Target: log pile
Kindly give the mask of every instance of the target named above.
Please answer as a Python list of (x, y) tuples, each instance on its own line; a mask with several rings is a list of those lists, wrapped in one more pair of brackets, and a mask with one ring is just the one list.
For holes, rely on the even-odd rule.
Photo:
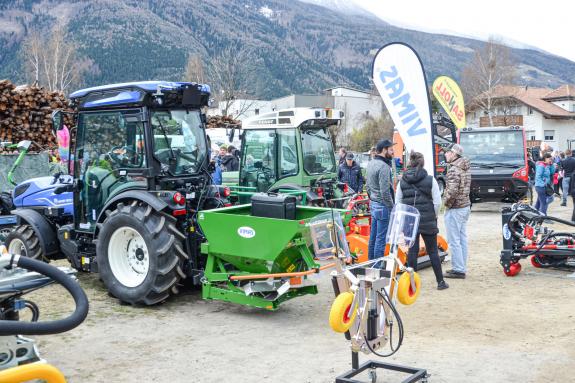
[[(31, 151), (37, 151), (41, 148), (53, 148), (57, 146), (56, 140), (52, 132), (51, 113), (57, 109), (68, 109), (68, 104), (65, 97), (62, 93), (52, 92), (45, 89), (33, 86), (16, 86), (8, 80), (0, 80), (0, 141), (5, 142), (17, 143), (23, 140), (30, 140), (37, 144), (31, 147)], [(0, 149), (0, 153), (10, 152), (10, 150)], [(73, 121), (67, 121), (69, 125)]]
[(207, 129), (220, 128), (231, 128), (235, 127), (240, 128), (241, 126), (241, 121), (234, 119), (228, 116), (223, 116), (217, 115), (219, 116), (209, 116), (207, 123)]

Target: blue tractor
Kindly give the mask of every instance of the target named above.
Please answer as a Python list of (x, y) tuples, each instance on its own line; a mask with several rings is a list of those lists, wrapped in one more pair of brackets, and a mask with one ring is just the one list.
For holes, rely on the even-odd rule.
[(60, 255), (59, 243), (57, 236), (58, 228), (73, 221), (73, 192), (67, 192), (55, 194), (57, 188), (73, 184), (73, 178), (68, 175), (57, 174), (52, 176), (34, 178), (23, 182), (17, 185), (12, 192), (12, 203), (14, 208), (11, 212), (16, 218), (17, 226), (5, 237), (5, 244), (11, 254), (25, 255), (31, 258), (47, 261)]

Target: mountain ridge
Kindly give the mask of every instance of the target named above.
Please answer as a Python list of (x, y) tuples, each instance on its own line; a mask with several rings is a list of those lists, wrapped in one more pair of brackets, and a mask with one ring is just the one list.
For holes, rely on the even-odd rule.
[[(250, 63), (254, 68), (242, 86), (247, 93), (259, 98), (272, 98), (294, 93), (316, 93), (339, 84), (362, 89), (372, 89), (370, 76), (372, 52), (391, 41), (403, 41), (416, 49), (423, 60), (429, 82), (439, 75), (448, 75), (458, 80), (462, 69), (471, 59), (474, 50), (482, 47), (483, 41), (447, 35), (433, 34), (395, 27), (380, 20), (359, 15), (349, 15), (316, 5), (296, 1), (288, 3), (280, 0), (204, 0), (200, 4), (193, 0), (95, 0), (88, 2), (77, 0), (16, 0), (0, 5), (0, 76), (16, 82), (25, 82), (19, 50), (24, 37), (34, 28), (46, 32), (59, 19), (67, 22), (68, 35), (80, 45), (80, 53), (92, 60), (95, 70), (85, 78), (83, 86), (92, 86), (107, 83), (154, 79), (181, 80), (188, 55), (192, 53), (200, 55), (207, 65), (225, 47), (246, 47), (250, 52)], [(575, 83), (575, 63), (563, 58), (531, 49), (510, 49), (517, 60), (525, 85), (556, 87), (565, 83)]]

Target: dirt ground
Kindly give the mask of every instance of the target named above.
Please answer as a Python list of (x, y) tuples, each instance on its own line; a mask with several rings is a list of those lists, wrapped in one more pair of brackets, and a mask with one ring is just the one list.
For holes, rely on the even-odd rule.
[[(61, 369), (72, 382), (304, 382), (333, 382), (336, 376), (350, 369), (349, 345), (342, 336), (331, 331), (328, 324), (328, 314), (333, 295), (328, 275), (324, 274), (319, 283), (319, 295), (298, 298), (283, 304), (278, 312), (268, 312), (227, 303), (203, 301), (198, 291), (188, 291), (154, 308), (135, 308), (121, 305), (107, 295), (96, 275), (79, 275), (80, 280), (90, 299), (90, 314), (82, 326), (66, 334), (36, 337), (43, 357)], [(534, 269), (528, 260), (522, 261), (523, 270), (516, 278), (505, 277), (499, 264), (501, 244), (499, 204), (474, 205), (469, 223), (470, 251), (468, 279), (449, 281), (451, 288), (437, 292), (431, 268), (422, 270), (423, 289), (419, 300), (412, 306), (398, 306), (406, 331), (403, 347), (388, 362), (427, 369), (432, 382), (574, 382), (575, 354), (572, 337), (575, 333), (575, 275), (571, 272)], [(37, 299), (49, 317), (66, 312), (71, 303), (58, 288), (52, 287), (37, 293)], [(570, 217), (572, 205), (562, 209), (556, 200), (549, 212), (566, 218)], [(400, 381), (398, 376), (379, 372), (379, 382)]]

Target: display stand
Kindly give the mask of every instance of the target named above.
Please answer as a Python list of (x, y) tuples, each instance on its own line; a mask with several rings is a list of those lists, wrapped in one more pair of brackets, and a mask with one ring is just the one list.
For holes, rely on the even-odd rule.
[(369, 375), (372, 383), (375, 383), (377, 379), (377, 369), (389, 370), (409, 374), (407, 378), (402, 381), (402, 383), (410, 383), (417, 382), (426, 383), (428, 375), (426, 370), (380, 362), (371, 360), (359, 365), (359, 357), (357, 352), (352, 352), (352, 369), (344, 374), (337, 377), (334, 383), (363, 383), (360, 381), (352, 378), (369, 369)]

